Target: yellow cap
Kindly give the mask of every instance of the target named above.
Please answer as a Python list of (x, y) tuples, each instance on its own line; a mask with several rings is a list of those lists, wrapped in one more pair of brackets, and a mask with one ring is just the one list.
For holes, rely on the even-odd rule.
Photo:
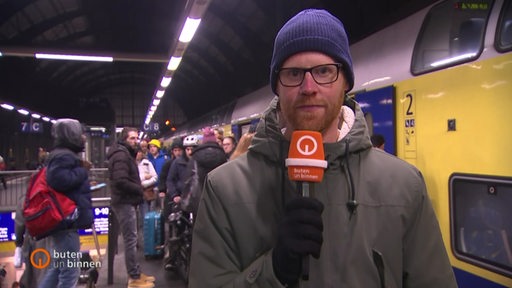
[(147, 144), (149, 145), (153, 145), (157, 147), (159, 149), (161, 148), (161, 144), (159, 140), (157, 139), (153, 139)]

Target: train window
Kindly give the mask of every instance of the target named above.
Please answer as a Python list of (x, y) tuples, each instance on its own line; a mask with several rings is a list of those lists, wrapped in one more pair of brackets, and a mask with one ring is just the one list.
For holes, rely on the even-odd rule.
[(431, 8), (424, 21), (414, 47), (411, 69), (412, 75), (417, 75), (444, 68), (476, 59), (480, 54), (483, 49), (483, 42), (486, 25), (494, 0), (473, 0), (457, 1), (452, 0), (445, 1)]
[(505, 1), (500, 17), (499, 23), (497, 27), (496, 38), (495, 43), (497, 51), (503, 52), (512, 50), (512, 1)]
[(512, 178), (461, 174), (453, 174), (449, 180), (451, 230), (452, 248), (456, 257), (462, 260), (507, 276), (512, 276), (512, 220), (512, 208)]

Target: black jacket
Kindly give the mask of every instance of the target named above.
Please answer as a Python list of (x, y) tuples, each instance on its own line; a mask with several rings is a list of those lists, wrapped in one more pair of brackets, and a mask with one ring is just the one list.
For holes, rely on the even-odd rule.
[(112, 146), (107, 156), (108, 162), (108, 168), (110, 177), (111, 199), (111, 205), (120, 204), (128, 204), (137, 205), (143, 202), (143, 191), (140, 179), (137, 165), (135, 161), (135, 156), (136, 152), (130, 147), (123, 143), (119, 142)]

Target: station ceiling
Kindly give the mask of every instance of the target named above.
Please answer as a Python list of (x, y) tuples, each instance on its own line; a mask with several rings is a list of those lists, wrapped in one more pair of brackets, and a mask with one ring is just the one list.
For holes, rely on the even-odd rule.
[[(114, 121), (117, 126), (141, 126), (177, 41), (183, 23), (192, 3), (207, 5), (198, 30), (186, 49), (181, 62), (151, 122), (163, 122), (168, 119), (176, 126), (191, 120), (268, 84), (269, 66), (275, 34), (284, 22), (300, 10), (311, 7), (327, 9), (344, 22), (351, 44), (435, 2), (435, 0), (368, 0), (364, 1), (342, 0), (304, 0), (298, 1), (270, 0), (40, 0), (0, 0), (0, 72), (0, 101), (8, 101), (53, 118), (68, 117), (77, 118), (88, 124), (100, 124)], [(68, 54), (111, 55), (115, 61), (107, 63), (97, 62), (34, 59), (35, 52)]]

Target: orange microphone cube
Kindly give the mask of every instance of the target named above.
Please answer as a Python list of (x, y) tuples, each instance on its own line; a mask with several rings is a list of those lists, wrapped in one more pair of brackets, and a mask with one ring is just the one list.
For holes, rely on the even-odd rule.
[(324, 155), (323, 142), (321, 133), (314, 131), (298, 130), (293, 132), (290, 145), (288, 157), (285, 161), (285, 163), (288, 168), (288, 175), (290, 179), (294, 181), (313, 182), (321, 182), (323, 178), (324, 170), (327, 166), (327, 162)]

